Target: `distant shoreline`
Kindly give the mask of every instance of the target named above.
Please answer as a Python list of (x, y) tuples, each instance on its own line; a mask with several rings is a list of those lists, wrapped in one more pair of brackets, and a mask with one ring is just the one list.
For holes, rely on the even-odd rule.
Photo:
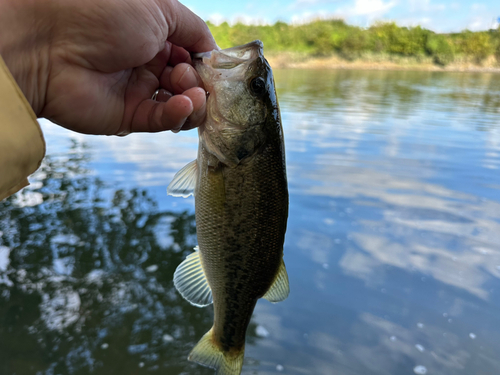
[(240, 22), (230, 26), (226, 21), (218, 25), (206, 22), (220, 48), (227, 48), (247, 43), (252, 40), (259, 39), (264, 43), (266, 56), (272, 61), (274, 66), (285, 68), (406, 70), (436, 71), (481, 72), (500, 73), (500, 28), (474, 32), (467, 30), (457, 33), (439, 34), (420, 26), (410, 27), (399, 26), (393, 22), (375, 22), (367, 28), (347, 24), (343, 19), (315, 19), (305, 24), (289, 24), (279, 21), (271, 25), (246, 25)]
[(481, 65), (475, 64), (471, 62), (456, 62), (443, 66), (434, 63), (432, 59), (400, 58), (392, 56), (376, 55), (350, 60), (345, 59), (340, 56), (336, 55), (325, 57), (315, 57), (290, 53), (271, 53), (266, 57), (270, 64), (273, 68), (288, 69), (327, 69), (350, 70), (383, 70), (416, 71), (453, 72), (500, 73), (500, 63), (492, 56), (484, 61)]

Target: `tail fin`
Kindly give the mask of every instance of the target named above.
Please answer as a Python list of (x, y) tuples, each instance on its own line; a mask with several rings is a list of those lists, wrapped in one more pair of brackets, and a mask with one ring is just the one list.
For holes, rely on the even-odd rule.
[(216, 375), (240, 375), (242, 369), (244, 354), (244, 347), (239, 353), (231, 354), (223, 352), (213, 341), (212, 329), (207, 332), (193, 349), (189, 355), (188, 360), (216, 370)]

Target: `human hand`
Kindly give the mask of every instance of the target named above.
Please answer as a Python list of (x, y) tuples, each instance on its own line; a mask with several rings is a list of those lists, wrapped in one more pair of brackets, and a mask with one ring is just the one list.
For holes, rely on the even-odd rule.
[[(199, 77), (191, 65), (189, 52), (201, 52), (218, 48), (204, 22), (176, 0), (3, 0), (0, 5), (0, 52), (37, 116), (47, 118), (71, 130), (91, 134), (123, 135), (133, 132), (154, 132), (166, 130), (184, 130), (198, 126), (205, 116), (206, 95)], [(154, 101), (150, 98), (159, 87), (163, 87)]]

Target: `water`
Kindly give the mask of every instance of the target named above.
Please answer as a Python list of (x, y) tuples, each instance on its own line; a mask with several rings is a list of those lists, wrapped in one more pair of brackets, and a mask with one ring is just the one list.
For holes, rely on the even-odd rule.
[[(375, 374), (464, 374), (487, 375), (500, 373), (500, 171), (500, 76), (487, 74), (284, 70), (275, 72), (285, 130), (290, 194), (290, 215), (285, 247), (285, 260), (290, 277), (291, 295), (285, 302), (274, 304), (259, 300), (248, 334), (244, 374), (370, 375)], [(43, 122), (48, 144), (48, 155), (41, 170), (33, 177), (31, 188), (0, 205), (0, 375), (131, 374), (213, 374), (212, 370), (188, 363), (185, 356), (212, 324), (211, 308), (198, 309), (185, 301), (173, 290), (172, 277), (175, 268), (196, 244), (193, 199), (167, 197), (164, 190), (176, 171), (196, 156), (196, 131), (183, 134), (132, 135), (124, 138), (81, 136)]]

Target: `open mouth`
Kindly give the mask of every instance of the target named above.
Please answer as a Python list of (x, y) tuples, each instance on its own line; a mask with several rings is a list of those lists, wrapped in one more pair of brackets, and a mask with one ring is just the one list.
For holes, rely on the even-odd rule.
[(192, 55), (193, 62), (201, 61), (205, 64), (209, 65), (216, 69), (231, 69), (241, 64), (254, 59), (263, 54), (263, 43), (258, 39), (247, 44), (218, 51), (216, 50), (201, 53), (197, 53)]

